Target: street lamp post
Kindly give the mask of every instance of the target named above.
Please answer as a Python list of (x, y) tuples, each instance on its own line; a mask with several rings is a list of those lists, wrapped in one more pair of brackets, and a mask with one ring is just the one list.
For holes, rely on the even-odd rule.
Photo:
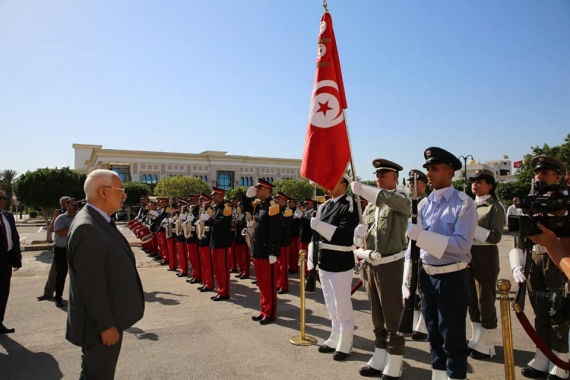
[(465, 156), (462, 155), (458, 157), (458, 158), (463, 160), (464, 164), (463, 168), (464, 172), (464, 177), (463, 190), (465, 194), (466, 192), (467, 175), (466, 171), (467, 171), (466, 165), (467, 167), (467, 159), (471, 157), (471, 161), (474, 161), (474, 159), (472, 155), (469, 154)]

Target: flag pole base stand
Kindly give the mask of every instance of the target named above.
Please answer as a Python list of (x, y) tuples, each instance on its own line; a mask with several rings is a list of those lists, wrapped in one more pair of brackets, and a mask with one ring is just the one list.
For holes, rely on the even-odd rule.
[(290, 343), (297, 346), (309, 346), (314, 345), (317, 343), (317, 339), (311, 336), (307, 335), (306, 334), (303, 338), (301, 335), (297, 335), (290, 338)]

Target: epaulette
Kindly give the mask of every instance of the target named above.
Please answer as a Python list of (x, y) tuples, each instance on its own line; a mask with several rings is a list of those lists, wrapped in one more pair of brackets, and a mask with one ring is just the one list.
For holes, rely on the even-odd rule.
[(462, 192), (458, 192), (458, 197), (463, 201), (463, 205), (458, 216), (459, 217), (461, 217), (465, 212), (468, 205), (469, 200), (471, 199), (466, 193)]
[(273, 216), (277, 215), (280, 211), (280, 208), (278, 204), (273, 200), (270, 201), (270, 206), (268, 212), (269, 216)]
[(232, 208), (228, 205), (230, 204), (225, 203), (223, 211), (223, 216), (226, 217), (231, 216), (232, 214)]
[(293, 215), (293, 211), (288, 207), (287, 206), (284, 212), (283, 216), (287, 218), (292, 216)]

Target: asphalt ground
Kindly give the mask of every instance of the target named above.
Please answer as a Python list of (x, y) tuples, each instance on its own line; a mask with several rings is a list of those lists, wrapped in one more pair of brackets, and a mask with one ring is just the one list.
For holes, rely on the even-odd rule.
[[(354, 294), (355, 326), (354, 348), (352, 354), (345, 362), (334, 362), (331, 354), (319, 354), (316, 346), (300, 347), (290, 344), (290, 337), (299, 334), (300, 299), (298, 277), (290, 278), (290, 293), (279, 296), (278, 321), (263, 327), (249, 318), (259, 312), (259, 293), (250, 280), (238, 280), (231, 276), (231, 300), (222, 302), (210, 301), (211, 292), (201, 293), (192, 285), (177, 277), (135, 247), (134, 252), (145, 292), (146, 309), (144, 318), (125, 332), (121, 354), (117, 368), (116, 379), (359, 379), (358, 369), (366, 364), (374, 349), (369, 303), (363, 287)], [(51, 253), (46, 249), (35, 250), (42, 244), (27, 244), (45, 239), (45, 230), (41, 231), (38, 226), (19, 226), (19, 232), (26, 250), (23, 254), (23, 268), (13, 274), (11, 292), (4, 324), (17, 330), (14, 334), (0, 335), (0, 379), (78, 379), (80, 371), (81, 349), (65, 341), (66, 310), (57, 308), (52, 301), (37, 301), (36, 297), (42, 294), (51, 259)], [(427, 342), (417, 342), (407, 339), (402, 379), (431, 379), (429, 346)], [(307, 293), (306, 306), (306, 333), (317, 338), (320, 345), (328, 337), (330, 324), (319, 286), (315, 293)], [(469, 358), (468, 379), (504, 379), (502, 340), (500, 327), (496, 332), (497, 356), (490, 361), (477, 361)], [(516, 317), (512, 314), (516, 372), (517, 379), (521, 378), (520, 369), (533, 357), (534, 346), (521, 328)], [(512, 245), (512, 238), (506, 235), (500, 244), (501, 268), (500, 278), (511, 279), (507, 253)], [(136, 239), (125, 226), (119, 227), (130, 242), (136, 246)], [(528, 306), (529, 319), (534, 318)], [(354, 282), (358, 282), (358, 275), (354, 275)]]

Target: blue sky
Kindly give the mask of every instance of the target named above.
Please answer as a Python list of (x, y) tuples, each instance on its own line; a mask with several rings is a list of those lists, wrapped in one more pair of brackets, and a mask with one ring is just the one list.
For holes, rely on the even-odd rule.
[[(151, 1), (143, 0), (53, 1), (0, 0), (0, 125), (5, 140), (0, 155), (0, 169), (33, 170), (39, 167), (73, 166), (73, 143), (100, 144), (105, 148), (198, 153), (207, 149), (242, 155), (301, 158), (314, 79), (319, 23), (323, 10), (321, 0), (262, 1), (258, 0), (223, 0)], [(559, 145), (570, 131), (570, 2), (566, 0), (429, 0), (329, 0), (340, 56), (348, 102), (347, 117), (357, 175), (372, 180), (372, 159), (382, 157), (398, 162), (407, 170), (422, 165), (424, 148), (438, 145), (458, 155), (472, 154), (477, 161), (499, 159), (505, 154), (515, 161), (530, 152), (531, 145)]]

